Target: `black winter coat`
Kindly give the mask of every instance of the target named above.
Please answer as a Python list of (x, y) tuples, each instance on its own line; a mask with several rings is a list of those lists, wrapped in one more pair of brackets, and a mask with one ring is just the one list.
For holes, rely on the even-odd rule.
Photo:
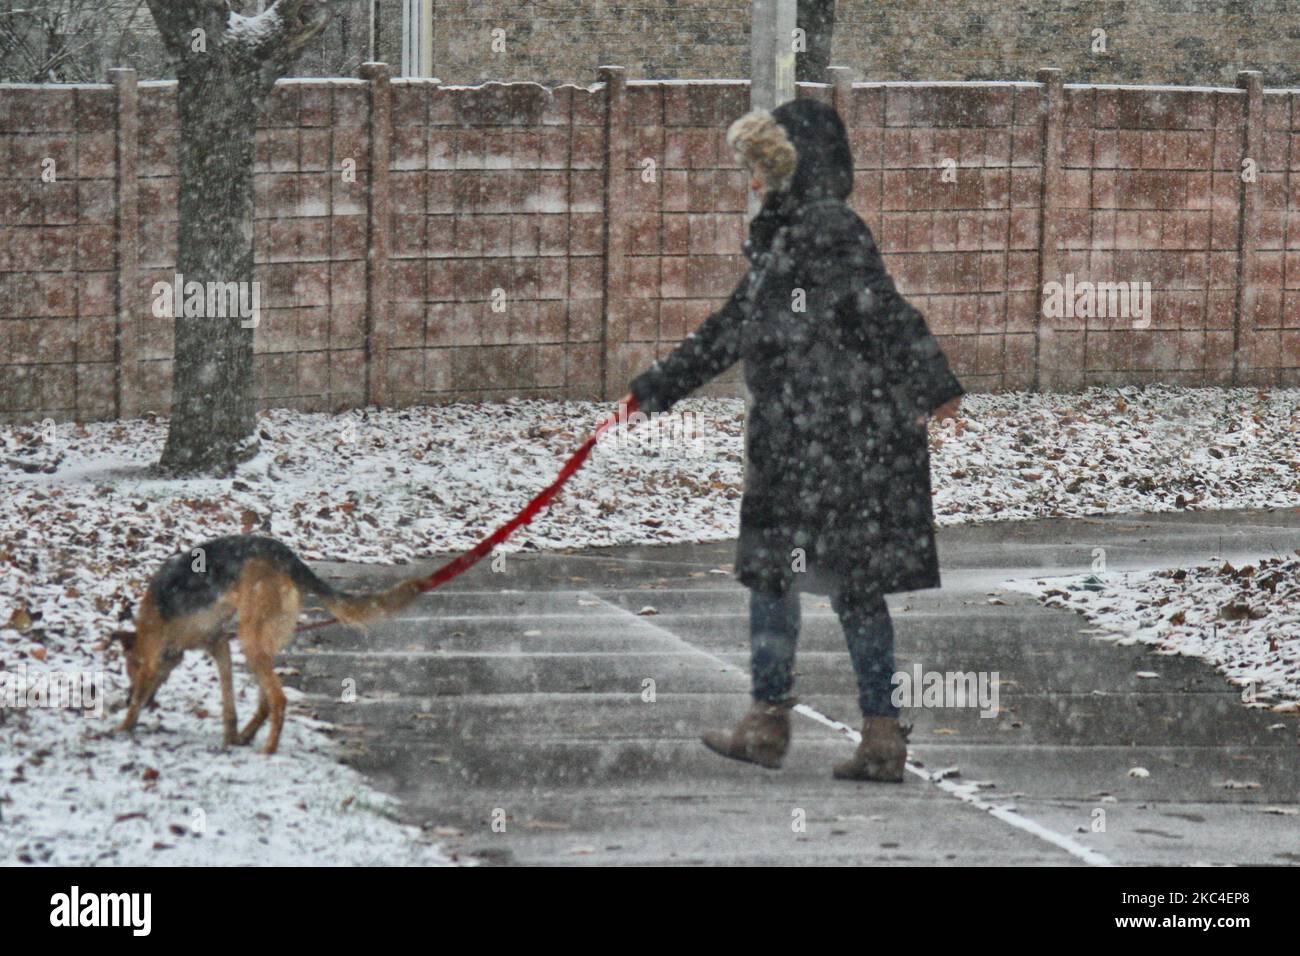
[(787, 591), (882, 593), (940, 586), (932, 516), (927, 430), (917, 419), (964, 392), (921, 314), (898, 293), (867, 226), (844, 202), (852, 187), (852, 162), (843, 125), (833, 108), (812, 100), (796, 100), (773, 111), (799, 154), (789, 189), (771, 196), (752, 224), (745, 250), (751, 268), (726, 303), (673, 351), (633, 381), (630, 388), (645, 412), (663, 411), (743, 358), (752, 404), (747, 424), (748, 470), (742, 503), (736, 574), (744, 585), (769, 593)]

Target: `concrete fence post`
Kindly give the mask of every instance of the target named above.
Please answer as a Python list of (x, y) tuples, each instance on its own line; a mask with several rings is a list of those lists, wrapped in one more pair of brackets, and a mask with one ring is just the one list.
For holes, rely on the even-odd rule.
[(360, 66), (360, 76), (369, 82), (368, 138), (369, 142), (365, 336), (366, 340), (366, 371), (365, 391), (367, 404), (386, 405), (389, 398), (388, 350), (391, 332), (390, 252), (389, 231), (391, 220), (390, 179), (392, 126), (391, 69), (387, 63), (369, 62)]
[(613, 352), (626, 337), (627, 323), (626, 299), (627, 285), (626, 255), (628, 243), (626, 155), (628, 150), (626, 72), (622, 66), (605, 65), (598, 68), (598, 79), (605, 86), (606, 106), (604, 173), (604, 215), (602, 309), (600, 336), (600, 394), (603, 399), (618, 398), (610, 392), (609, 371), (614, 362)]
[(1059, 230), (1060, 208), (1064, 182), (1063, 159), (1064, 85), (1062, 71), (1054, 67), (1038, 70), (1037, 80), (1041, 87), (1039, 122), (1040, 126), (1042, 174), (1039, 215), (1039, 247), (1034, 319), (1035, 336), (1033, 390), (1055, 390), (1082, 383), (1085, 370), (1081, 367), (1071, 370), (1072, 361), (1081, 365), (1084, 354), (1081, 341), (1076, 344), (1068, 339), (1083, 339), (1083, 330), (1064, 330), (1044, 321), (1042, 306), (1042, 289), (1047, 281), (1059, 280)]
[(138, 76), (134, 69), (116, 68), (108, 71), (108, 80), (115, 90), (115, 135), (114, 148), (116, 207), (113, 238), (116, 275), (115, 306), (116, 318), (114, 359), (115, 365), (115, 414), (118, 419), (137, 418), (140, 412), (138, 345), (139, 331), (139, 202), (138, 179), (139, 125)]
[(829, 66), (827, 70), (832, 90), (832, 105), (845, 124), (846, 128), (851, 128), (852, 124), (851, 110), (852, 104), (852, 71), (849, 67), (837, 66)]
[(1237, 73), (1237, 86), (1245, 91), (1242, 120), (1243, 125), (1242, 154), (1234, 174), (1238, 177), (1239, 201), (1239, 220), (1237, 248), (1237, 285), (1233, 323), (1233, 345), (1231, 383), (1237, 385), (1252, 382), (1254, 365), (1250, 353), (1253, 347), (1257, 310), (1258, 251), (1260, 243), (1260, 225), (1259, 176), (1258, 170), (1253, 182), (1247, 182), (1243, 171), (1245, 160), (1253, 160), (1257, 165), (1262, 163), (1265, 130), (1261, 72), (1250, 70)]

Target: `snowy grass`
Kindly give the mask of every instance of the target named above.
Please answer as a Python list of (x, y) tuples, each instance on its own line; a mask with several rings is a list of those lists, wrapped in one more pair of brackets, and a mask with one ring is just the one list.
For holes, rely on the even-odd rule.
[[(84, 674), (103, 681), (111, 707), (125, 699), (126, 683), (118, 648), (107, 640), (164, 557), (214, 536), (245, 531), (273, 534), (309, 558), (397, 563), (469, 546), (553, 479), (560, 462), (607, 411), (590, 404), (523, 403), (313, 416), (275, 410), (260, 417), (261, 455), (228, 480), (168, 481), (149, 476), (165, 437), (165, 422), (139, 422), (0, 429), (0, 483), (6, 499), (0, 526), (0, 675), (37, 685), (43, 676)], [(195, 653), (173, 675), (131, 739), (106, 733), (121, 713), (107, 709), (97, 718), (61, 709), (0, 709), (0, 862), (355, 865), (447, 862), (417, 831), (388, 820), (391, 803), (333, 757), (332, 743), (293, 696), (279, 753), (270, 759), (249, 750), (220, 751), (220, 695), (212, 663)], [(604, 442), (561, 505), (519, 534), (507, 547), (553, 547), (679, 538), (683, 527), (705, 536), (726, 536), (735, 520), (708, 527), (739, 493), (740, 427), (737, 402), (695, 403), (713, 416), (696, 439), (650, 430), (632, 441), (624, 433)], [(241, 719), (251, 714), (257, 697), (236, 652), (236, 687)], [(626, 511), (625, 485), (660, 503)]]
[[(102, 673), (112, 705), (126, 689), (120, 657), (105, 637), (138, 598), (149, 576), (167, 555), (220, 534), (254, 531), (279, 537), (306, 558), (402, 564), (469, 547), (550, 481), (564, 458), (609, 410), (593, 403), (517, 402), (318, 415), (272, 410), (259, 419), (262, 453), (230, 479), (177, 482), (149, 477), (165, 437), (164, 421), (0, 428), (0, 660), (10, 672)], [(6, 862), (331, 863), (442, 861), (414, 832), (385, 818), (386, 801), (333, 759), (330, 741), (297, 705), (291, 707), (280, 754), (269, 759), (247, 751), (219, 752), (219, 695), (212, 664), (197, 656), (174, 675), (133, 740), (103, 735), (116, 714), (96, 720), (57, 710), (0, 712), (0, 859)], [(1156, 388), (1055, 395), (969, 395), (958, 422), (931, 428), (936, 511), (939, 524), (1103, 513), (1291, 505), (1300, 497), (1300, 392)], [(691, 435), (661, 438), (650, 428), (610, 435), (554, 505), (505, 547), (538, 549), (729, 539), (736, 535), (743, 473), (741, 402), (700, 399), (679, 405)], [(241, 717), (256, 697), (237, 665)], [(1192, 636), (1161, 638), (1187, 648)], [(203, 835), (194, 834), (194, 819), (207, 819)]]
[(1215, 665), (1233, 685), (1241, 688), (1244, 703), (1282, 713), (1300, 713), (1300, 559), (1290, 558), (1267, 558), (1238, 568), (1229, 563), (1147, 572), (1107, 572), (1046, 580), (1008, 582), (1007, 587), (1036, 595), (1045, 605), (1078, 611), (1099, 627), (1099, 639), (1126, 645), (1141, 643), (1155, 647), (1159, 654), (1194, 656)]
[(971, 521), (1169, 511), (1293, 506), (1300, 502), (1300, 390), (1150, 388), (1140, 389), (1093, 389), (1079, 395), (1008, 394), (965, 398), (962, 419), (943, 428), (932, 426), (932, 465), (936, 519), (940, 525)]
[[(215, 670), (207, 660), (193, 655), (180, 666), (163, 691), (165, 706), (143, 719), (134, 739), (104, 734), (111, 715), (99, 721), (68, 709), (7, 711), (0, 729), (5, 753), (0, 758), (0, 863), (68, 865), (433, 865), (450, 862), (420, 830), (397, 823), (392, 799), (371, 790), (356, 772), (336, 762), (331, 743), (310, 720), (299, 714), (287, 721), (279, 753), (268, 758), (247, 747), (221, 752)], [(49, 654), (44, 668), (64, 670), (77, 663), (77, 655)], [(243, 694), (243, 717), (251, 711), (249, 693)], [(26, 667), (29, 681), (36, 670)]]

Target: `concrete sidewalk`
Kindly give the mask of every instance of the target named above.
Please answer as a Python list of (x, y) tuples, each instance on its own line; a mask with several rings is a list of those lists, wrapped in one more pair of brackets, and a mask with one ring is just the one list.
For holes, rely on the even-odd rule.
[[(987, 593), (1007, 578), (1088, 572), (1100, 547), (1111, 570), (1164, 567), (1290, 551), (1300, 546), (1300, 514), (1276, 511), (1190, 513), (987, 524), (940, 531), (944, 589), (892, 597), (900, 670), (999, 672), (1002, 713), (982, 720), (974, 709), (911, 709), (913, 773), (903, 786), (837, 783), (828, 771), (853, 745), (825, 719), (858, 727), (853, 676), (838, 624), (825, 599), (805, 594), (797, 690), (812, 716), (796, 716), (793, 748), (782, 771), (772, 772), (717, 758), (697, 741), (702, 728), (732, 724), (748, 705), (747, 592), (729, 576), (732, 544), (635, 547), (511, 556), (500, 574), (483, 564), (364, 637), (334, 627), (302, 635), (284, 657), (312, 712), (337, 724), (346, 759), (403, 800), (407, 820), (461, 832), (446, 839), (448, 850), (499, 863), (1069, 864), (1300, 863), (1296, 817), (1262, 808), (1300, 809), (1300, 762), (1296, 720), (1245, 706), (1209, 665), (1091, 640), (1086, 619), (1007, 592), (991, 605)], [(348, 586), (376, 585), (412, 571), (336, 565), (325, 569)], [(940, 768), (958, 768), (939, 786), (920, 778)], [(357, 702), (338, 702), (348, 678), (356, 681)], [(1258, 789), (1228, 789), (1228, 780), (1258, 784)], [(1105, 832), (1092, 830), (1098, 810), (1104, 811)], [(1157, 671), (1160, 679), (1138, 680), (1137, 671)]]

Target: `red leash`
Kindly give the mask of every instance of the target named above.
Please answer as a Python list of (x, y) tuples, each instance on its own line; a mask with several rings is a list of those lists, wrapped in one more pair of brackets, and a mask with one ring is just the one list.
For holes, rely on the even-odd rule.
[(430, 591), (469, 569), (521, 526), (530, 523), (543, 508), (547, 506), (567, 482), (582, 466), (602, 434), (620, 420), (620, 414), (624, 417), (636, 411), (637, 405), (634, 397), (626, 407), (626, 411), (613, 413), (600, 423), (595, 430), (565, 463), (555, 480), (536, 496), (514, 517), (491, 534), (472, 549), (443, 565), (426, 578), (420, 586), (422, 592)]
[[(421, 592), (429, 592), (468, 570), (520, 527), (529, 523), (552, 501), (567, 482), (583, 465), (604, 432), (637, 410), (637, 403), (634, 396), (616, 412), (609, 415), (567, 460), (554, 481), (528, 502), (521, 511), (474, 547), (441, 566), (423, 580), (420, 586)], [(316, 629), (334, 623), (334, 618), (300, 626), (299, 631)]]

